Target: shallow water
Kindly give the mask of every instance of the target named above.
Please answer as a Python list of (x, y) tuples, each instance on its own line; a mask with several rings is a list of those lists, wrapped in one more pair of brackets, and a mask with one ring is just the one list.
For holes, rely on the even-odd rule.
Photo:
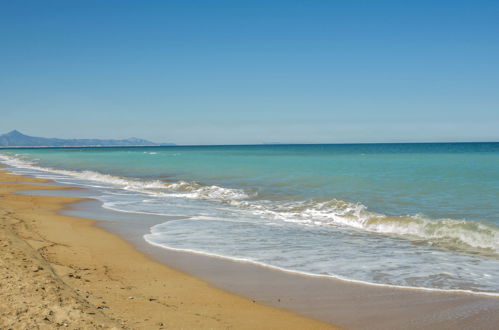
[(94, 187), (95, 197), (102, 201), (105, 207), (124, 212), (190, 216), (186, 219), (170, 221), (154, 226), (144, 238), (151, 244), (252, 261), (302, 273), (330, 276), (372, 283), (438, 289), (499, 293), (499, 144), (495, 143), (467, 144), (303, 145), (123, 148), (33, 149), (1, 150), (0, 159), (16, 172), (54, 179), (59, 182)]

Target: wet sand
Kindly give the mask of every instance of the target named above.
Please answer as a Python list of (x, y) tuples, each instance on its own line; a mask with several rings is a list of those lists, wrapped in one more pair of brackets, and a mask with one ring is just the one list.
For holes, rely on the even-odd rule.
[(248, 297), (257, 302), (282, 308), (349, 329), (496, 329), (499, 322), (499, 297), (470, 294), (406, 289), (369, 285), (321, 277), (306, 276), (249, 263), (156, 247), (146, 243), (142, 237), (144, 228), (166, 220), (160, 217), (130, 214), (103, 209), (98, 201), (86, 201), (74, 205), (66, 213), (88, 217), (93, 216), (103, 219), (98, 225), (123, 237), (141, 251), (158, 261), (203, 279), (215, 286), (242, 296)]
[(1, 170), (0, 177), (0, 284), (0, 328), (25, 329), (32, 328), (51, 329), (61, 327), (72, 329), (114, 328), (155, 329), (330, 329), (330, 325), (277, 308), (256, 303), (249, 299), (215, 288), (202, 280), (152, 260), (116, 235), (94, 226), (96, 221), (57, 214), (65, 205), (78, 202), (81, 198), (62, 196), (38, 196), (14, 194), (22, 190), (51, 190), (70, 189), (54, 185), (43, 185), (47, 181), (14, 175)]

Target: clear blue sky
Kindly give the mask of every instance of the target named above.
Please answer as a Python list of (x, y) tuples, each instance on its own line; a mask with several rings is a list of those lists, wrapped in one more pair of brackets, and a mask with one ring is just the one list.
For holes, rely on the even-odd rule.
[(274, 142), (320, 143), (325, 142), (499, 141), (499, 1), (470, 0), (396, 1), (289, 1), (197, 1), (49, 0), (20, 1), (0, 0), (0, 132), (17, 129), (29, 135), (70, 138), (119, 138), (135, 136), (162, 142), (185, 144), (228, 144)]

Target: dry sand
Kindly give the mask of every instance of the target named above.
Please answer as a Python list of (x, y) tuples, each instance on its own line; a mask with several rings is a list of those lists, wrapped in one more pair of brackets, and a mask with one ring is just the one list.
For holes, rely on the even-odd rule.
[(19, 190), (64, 189), (57, 186), (44, 185), (45, 180), (29, 178), (0, 171), (0, 329), (50, 329), (61, 327), (72, 329), (116, 328), (153, 329), (329, 329), (334, 327), (277, 308), (261, 305), (252, 301), (213, 287), (201, 280), (151, 260), (117, 236), (94, 226), (95, 221), (59, 215), (55, 213), (67, 204), (77, 202), (79, 198), (44, 196), (19, 195), (13, 194)]

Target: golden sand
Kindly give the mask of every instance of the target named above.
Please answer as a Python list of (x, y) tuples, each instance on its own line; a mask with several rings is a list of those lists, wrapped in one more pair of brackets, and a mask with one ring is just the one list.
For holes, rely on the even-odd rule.
[(81, 199), (69, 197), (18, 195), (13, 193), (21, 190), (58, 189), (64, 188), (42, 184), (48, 181), (0, 172), (0, 328), (26, 329), (66, 327), (70, 329), (114, 328), (151, 329), (332, 329), (330, 325), (306, 318), (277, 308), (261, 305), (252, 301), (213, 287), (201, 280), (151, 260), (117, 236), (94, 226), (95, 221), (59, 215), (56, 211)]

